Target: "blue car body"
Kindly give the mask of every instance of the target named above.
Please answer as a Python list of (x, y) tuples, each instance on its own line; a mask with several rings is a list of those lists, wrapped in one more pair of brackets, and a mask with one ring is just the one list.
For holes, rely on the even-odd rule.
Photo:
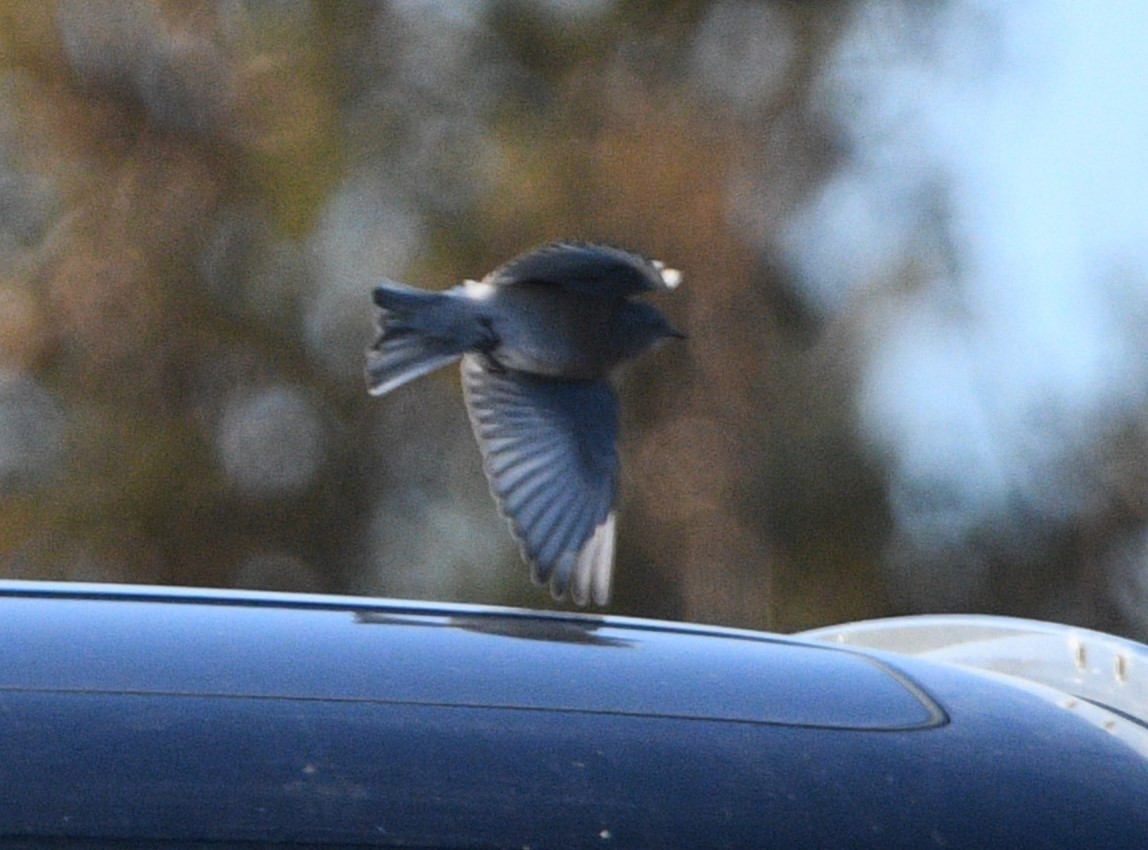
[(319, 596), (0, 582), (0, 847), (178, 847), (695, 848), (1148, 847), (1148, 728), (1128, 713), (1039, 686), (917, 658), (754, 632), (607, 617)]

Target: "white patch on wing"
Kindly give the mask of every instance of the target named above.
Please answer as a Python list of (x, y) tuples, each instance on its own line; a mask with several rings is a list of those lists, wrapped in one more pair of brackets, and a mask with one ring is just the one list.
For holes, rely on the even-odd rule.
[(488, 299), (494, 295), (496, 287), (486, 281), (465, 280), (463, 283), (464, 292), (467, 297), (476, 300), (483, 300)]
[(665, 268), (661, 262), (655, 262), (660, 274), (663, 282), (667, 289), (674, 289), (682, 282), (682, 274), (679, 270), (671, 268)]

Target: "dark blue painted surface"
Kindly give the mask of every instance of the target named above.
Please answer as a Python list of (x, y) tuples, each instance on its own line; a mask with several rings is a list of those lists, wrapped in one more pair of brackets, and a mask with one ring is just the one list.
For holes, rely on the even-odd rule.
[(495, 615), (471, 609), (424, 614), (369, 605), (281, 606), (110, 598), (37, 598), (0, 594), (0, 646), (9, 647), (0, 670), (0, 690), (23, 689), (329, 699), (508, 707), (701, 718), (833, 727), (892, 729), (926, 726), (939, 720), (940, 711), (881, 664), (867, 657), (833, 648), (807, 648), (760, 635), (700, 640), (697, 635), (672, 629), (622, 627), (589, 618), (557, 619), (532, 614)]
[(96, 592), (74, 596), (48, 587), (27, 595), (8, 585), (0, 593), (0, 847), (41, 837), (193, 842), (470, 847), (1148, 847), (1148, 762), (1134, 748), (1043, 696), (954, 669), (887, 657), (880, 660), (766, 636), (646, 623), (458, 608), (207, 594)]

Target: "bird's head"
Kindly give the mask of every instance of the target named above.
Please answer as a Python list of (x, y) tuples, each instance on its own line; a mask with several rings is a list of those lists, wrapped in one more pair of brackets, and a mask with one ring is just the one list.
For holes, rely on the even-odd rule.
[(621, 329), (626, 358), (635, 356), (643, 351), (656, 345), (666, 339), (687, 339), (686, 335), (674, 327), (663, 314), (651, 305), (637, 301), (627, 301), (621, 316)]

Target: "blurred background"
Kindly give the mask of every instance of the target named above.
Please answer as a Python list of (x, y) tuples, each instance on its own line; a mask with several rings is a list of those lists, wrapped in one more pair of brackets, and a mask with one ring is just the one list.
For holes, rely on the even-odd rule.
[(488, 493), (453, 369), (376, 400), (365, 395), (362, 353), (374, 338), (370, 286), (383, 276), (441, 289), (552, 238), (598, 239), (633, 248), (684, 270), (683, 287), (655, 301), (691, 337), (638, 361), (619, 378), (625, 436), (614, 612), (784, 630), (897, 613), (973, 610), (1058, 620), (1148, 639), (1148, 56), (1148, 6), (1137, 2), (906, 0), (643, 2), (636, 0), (409, 0), (327, 3), (302, 0), (13, 0), (0, 6), (0, 577), (232, 586), (550, 606), (549, 594), (533, 587)]

